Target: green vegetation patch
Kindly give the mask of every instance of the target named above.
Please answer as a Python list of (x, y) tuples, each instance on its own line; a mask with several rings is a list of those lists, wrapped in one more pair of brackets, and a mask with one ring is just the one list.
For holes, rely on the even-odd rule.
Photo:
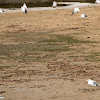
[(54, 35), (52, 39), (46, 39), (40, 42), (47, 42), (51, 43), (49, 42), (54, 43), (58, 43), (56, 42), (61, 43), (61, 42), (64, 43), (70, 44), (81, 43), (94, 43), (94, 41), (90, 42), (92, 41), (85, 41), (76, 39), (72, 36), (66, 35), (67, 36), (59, 35)]
[(2, 60), (6, 60), (10, 63), (11, 62), (37, 62), (48, 61), (52, 59), (57, 55), (62, 52), (66, 52), (70, 51), (70, 52), (74, 49), (70, 48), (73, 44), (80, 43), (93, 43), (95, 42), (87, 41), (79, 40), (73, 37), (74, 36), (64, 35), (56, 35), (49, 32), (48, 33), (46, 32), (42, 33), (44, 32), (37, 32), (39, 33), (32, 32), (28, 33), (22, 32), (19, 33), (6, 33), (2, 35), (1, 34), (0, 40), (1, 42), (0, 46), (1, 50), (0, 48), (0, 64), (4, 63), (2, 61)]
[(8, 68), (13, 67), (15, 66), (11, 66), (3, 65), (4, 66), (0, 65), (0, 69), (4, 68)]
[(96, 52), (92, 53), (86, 57), (86, 59), (87, 61), (96, 62), (100, 61), (100, 52)]

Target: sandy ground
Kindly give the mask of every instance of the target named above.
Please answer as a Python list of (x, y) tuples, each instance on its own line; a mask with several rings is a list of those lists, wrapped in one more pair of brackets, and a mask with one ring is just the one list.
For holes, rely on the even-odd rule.
[[(89, 78), (93, 79), (100, 83), (100, 38), (99, 40), (100, 32), (100, 6), (99, 6), (81, 8), (79, 13), (72, 15), (72, 8), (68, 9), (61, 9), (41, 11), (29, 11), (27, 15), (20, 12), (0, 14), (0, 28), (0, 67), (0, 94), (5, 97), (5, 100), (81, 100), (100, 100), (100, 87), (93, 87), (88, 85), (86, 81)], [(28, 58), (35, 56), (34, 52), (38, 54), (39, 58), (34, 61)], [(80, 15), (84, 12), (89, 18), (81, 18)], [(37, 44), (38, 51), (31, 52)], [(65, 49), (65, 50), (58, 48), (58, 46), (64, 48), (64, 47), (69, 48), (69, 50)], [(62, 50), (61, 52), (56, 52), (52, 47), (54, 48), (58, 50)], [(27, 48), (21, 48), (25, 45)], [(74, 41), (72, 44), (70, 40)], [(47, 51), (46, 52), (46, 48), (49, 48)], [(49, 43), (54, 43), (55, 47), (54, 45)], [(48, 45), (51, 46), (51, 48), (48, 47)], [(12, 66), (7, 68), (6, 66)], [(22, 58), (17, 58), (18, 57), (24, 57)], [(27, 49), (28, 48), (28, 52)]]

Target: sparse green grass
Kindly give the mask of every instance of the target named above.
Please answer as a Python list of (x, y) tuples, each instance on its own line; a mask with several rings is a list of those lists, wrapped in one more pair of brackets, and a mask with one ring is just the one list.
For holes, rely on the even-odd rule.
[(92, 53), (86, 57), (86, 59), (87, 61), (96, 62), (100, 61), (100, 52), (96, 52)]
[[(6, 60), (10, 62), (12, 61), (15, 62), (13, 61), (22, 62), (26, 61), (29, 62), (35, 62), (48, 61), (53, 58), (57, 56), (56, 55), (62, 52), (66, 52), (70, 50), (70, 51), (74, 49), (68, 47), (70, 46), (67, 45), (72, 45), (78, 43), (92, 43), (94, 42), (79, 40), (74, 38), (74, 37), (67, 35), (64, 36), (60, 35), (56, 35), (49, 32), (47, 33), (40, 33), (42, 32), (35, 33), (33, 32), (29, 33), (25, 33), (21, 32), (19, 33), (6, 33), (3, 35), (1, 35), (0, 39), (3, 43), (0, 44), (0, 63), (2, 63), (2, 60)], [(45, 54), (44, 55), (44, 56), (41, 55)], [(18, 54), (20, 55), (17, 55)]]
[(72, 36), (66, 35), (67, 36), (58, 35), (54, 35), (54, 37), (53, 38), (48, 40), (49, 39), (41, 41), (42, 42), (54, 43), (58, 43), (56, 42), (61, 43), (61, 42), (64, 43), (70, 44), (81, 43), (94, 43), (94, 41), (90, 42), (92, 41), (85, 41), (76, 39)]
[(3, 65), (0, 65), (0, 69), (5, 68), (15, 67), (16, 66), (11, 66), (5, 65), (1, 66)]

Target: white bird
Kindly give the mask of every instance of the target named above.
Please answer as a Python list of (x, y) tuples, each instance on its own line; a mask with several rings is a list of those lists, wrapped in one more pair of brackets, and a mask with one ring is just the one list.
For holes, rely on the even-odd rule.
[(72, 12), (72, 14), (76, 13), (80, 11), (79, 8), (74, 8)]
[(83, 14), (81, 14), (81, 18), (87, 18), (87, 15)]
[(5, 13), (4, 10), (0, 9), (0, 13)]
[(26, 10), (27, 8), (27, 7), (25, 3), (24, 2), (23, 6)]
[(24, 3), (22, 7), (21, 6), (21, 11), (26, 14), (27, 12), (27, 7), (25, 3)]
[(100, 0), (96, 0), (95, 3), (99, 4), (100, 2)]
[(0, 95), (0, 99), (4, 99), (4, 97)]
[(57, 7), (57, 5), (56, 1), (53, 1), (52, 7), (55, 8)]
[(99, 85), (96, 81), (89, 79), (87, 80), (89, 85), (94, 86), (99, 86)]

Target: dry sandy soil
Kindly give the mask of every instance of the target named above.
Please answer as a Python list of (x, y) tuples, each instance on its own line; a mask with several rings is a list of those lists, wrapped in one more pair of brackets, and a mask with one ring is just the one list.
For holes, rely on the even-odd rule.
[[(45, 11), (31, 11), (26, 14), (20, 13), (22, 12), (10, 13), (0, 14), (0, 72), (0, 94), (5, 97), (5, 100), (81, 100), (100, 100), (100, 87), (93, 87), (88, 85), (86, 81), (89, 78), (93, 79), (100, 83), (100, 37), (99, 39), (100, 33), (100, 6), (92, 7), (80, 8), (80, 12), (76, 14), (72, 15), (72, 9), (51, 10)], [(79, 16), (83, 13), (87, 14), (89, 18), (82, 18)]]

